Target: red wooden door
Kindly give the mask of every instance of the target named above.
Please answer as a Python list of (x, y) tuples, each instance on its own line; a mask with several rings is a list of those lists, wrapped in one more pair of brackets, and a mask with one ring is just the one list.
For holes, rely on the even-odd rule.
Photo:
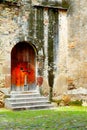
[(12, 50), (11, 57), (11, 78), (12, 76), (11, 81), (13, 91), (14, 90), (23, 90), (25, 86), (26, 87), (27, 86), (29, 90), (29, 85), (31, 88), (35, 86), (35, 52), (32, 46), (29, 44), (25, 42), (20, 42), (22, 43), (19, 43), (16, 45), (15, 46)]

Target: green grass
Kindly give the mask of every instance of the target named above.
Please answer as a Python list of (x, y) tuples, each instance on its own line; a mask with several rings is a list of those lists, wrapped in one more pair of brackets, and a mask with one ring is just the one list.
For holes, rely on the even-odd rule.
[(54, 110), (33, 110), (17, 111), (13, 111), (4, 109), (0, 109), (0, 130), (87, 130), (87, 107), (60, 107)]

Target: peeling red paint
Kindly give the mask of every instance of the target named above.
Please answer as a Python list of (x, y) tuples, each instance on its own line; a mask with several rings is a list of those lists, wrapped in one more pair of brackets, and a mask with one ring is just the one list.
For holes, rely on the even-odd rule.
[(37, 85), (40, 86), (42, 85), (43, 81), (43, 77), (39, 76), (41, 77), (37, 77)]
[[(31, 64), (26, 62), (24, 63), (25, 62), (21, 63), (20, 63), (16, 65), (16, 66), (12, 68), (12, 84), (18, 87), (18, 86), (21, 87), (19, 86), (24, 86), (25, 85), (25, 79), (26, 81), (28, 83), (26, 84), (31, 84), (35, 82), (35, 70), (34, 65)], [(26, 80), (25, 78), (26, 75), (27, 78)]]

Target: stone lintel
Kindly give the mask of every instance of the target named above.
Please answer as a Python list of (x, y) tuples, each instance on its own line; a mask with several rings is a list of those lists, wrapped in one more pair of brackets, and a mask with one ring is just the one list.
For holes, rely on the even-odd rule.
[(48, 6), (42, 5), (35, 5), (32, 7), (40, 8), (38, 7), (44, 8), (57, 9), (63, 10), (67, 10), (67, 8), (65, 8), (58, 6), (59, 7), (55, 6), (50, 6), (46, 5)]
[(43, 7), (50, 8), (63, 9), (68, 9), (69, 5), (69, 4), (68, 0), (53, 0), (55, 1), (51, 0), (45, 0), (41, 2), (38, 1), (38, 2), (34, 0), (32, 0), (32, 5), (35, 7), (41, 7), (45, 8)]

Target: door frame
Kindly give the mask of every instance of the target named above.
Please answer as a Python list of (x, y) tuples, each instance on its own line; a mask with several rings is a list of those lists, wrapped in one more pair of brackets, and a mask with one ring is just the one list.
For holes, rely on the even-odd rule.
[[(37, 53), (38, 55), (37, 51), (36, 46), (30, 42), (22, 41), (23, 42), (19, 42), (12, 48), (11, 53), (11, 91), (17, 91), (17, 86), (14, 86), (13, 88), (12, 81), (12, 57), (14, 48), (16, 48), (16, 46), (20, 44), (20, 46), (24, 44), (26, 46), (27, 43), (27, 46), (31, 47), (35, 54), (35, 58), (34, 56), (35, 60), (35, 82), (36, 84), (37, 71), (37, 61), (36, 63), (37, 57)], [(21, 86), (19, 89), (20, 92), (21, 88)], [(24, 90), (24, 89), (23, 88), (23, 90)]]

